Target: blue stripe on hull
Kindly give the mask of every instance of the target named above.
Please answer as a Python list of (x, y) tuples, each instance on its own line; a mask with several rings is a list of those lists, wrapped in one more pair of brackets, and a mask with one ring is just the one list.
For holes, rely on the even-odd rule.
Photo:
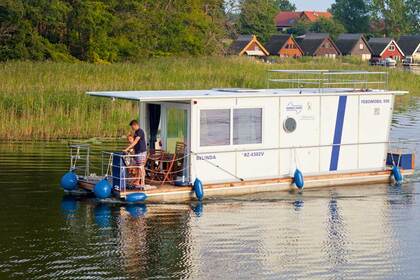
[(331, 158), (330, 165), (330, 171), (336, 171), (338, 167), (338, 163), (341, 145), (343, 129), (344, 120), (347, 100), (347, 96), (340, 96), (339, 99), (337, 115), (333, 142), (334, 146), (332, 148)]

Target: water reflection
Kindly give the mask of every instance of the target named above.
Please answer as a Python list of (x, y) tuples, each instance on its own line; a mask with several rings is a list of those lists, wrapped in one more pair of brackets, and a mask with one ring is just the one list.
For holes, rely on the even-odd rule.
[(70, 218), (75, 215), (77, 208), (77, 202), (76, 198), (70, 195), (64, 195), (61, 202), (61, 209), (66, 218)]
[[(57, 183), (68, 166), (66, 142), (17, 142), (13, 143), (0, 143), (0, 187), (3, 191), (0, 197), (0, 279), (60, 279), (71, 278), (130, 279), (182, 278), (195, 279), (281, 279), (348, 279), (416, 279), (419, 273), (420, 252), (420, 206), (416, 199), (419, 194), (420, 182), (418, 175), (401, 186), (376, 185), (333, 188), (322, 190), (306, 190), (301, 193), (274, 193), (213, 200), (200, 203), (157, 205), (137, 205), (101, 204), (93, 197), (64, 195)], [(420, 106), (408, 103), (395, 115), (391, 138), (420, 138)], [(103, 141), (92, 146), (93, 151), (117, 149), (119, 143)], [(93, 172), (101, 159), (93, 159)], [(420, 156), (415, 162), (420, 166)], [(419, 151), (420, 144), (413, 144)]]
[(325, 243), (324, 248), (326, 248), (326, 254), (329, 261), (333, 267), (332, 267), (334, 272), (339, 266), (347, 263), (347, 257), (348, 253), (346, 244), (348, 243), (346, 229), (345, 231), (345, 226), (338, 202), (335, 193), (332, 193), (330, 200), (328, 204), (328, 218), (326, 227), (327, 233), (327, 237)]
[(195, 203), (191, 205), (191, 209), (197, 217), (198, 217), (202, 216), (203, 212), (203, 204), (202, 202), (199, 202)]

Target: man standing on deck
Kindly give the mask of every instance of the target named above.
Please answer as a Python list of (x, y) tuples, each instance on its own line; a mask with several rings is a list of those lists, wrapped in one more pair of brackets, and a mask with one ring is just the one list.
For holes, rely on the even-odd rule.
[(147, 154), (145, 134), (143, 130), (140, 128), (139, 124), (136, 120), (132, 120), (129, 124), (134, 132), (134, 141), (123, 151), (127, 153), (127, 152), (134, 148), (135, 155), (134, 157), (135, 163), (138, 168), (136, 168), (136, 178), (134, 184), (136, 186), (144, 186), (145, 182), (145, 166)]

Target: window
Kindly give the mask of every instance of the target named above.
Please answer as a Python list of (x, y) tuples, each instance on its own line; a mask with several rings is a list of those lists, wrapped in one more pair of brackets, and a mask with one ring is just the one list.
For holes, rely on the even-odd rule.
[(210, 110), (200, 110), (200, 146), (213, 146), (230, 145), (230, 122), (231, 124), (230, 115), (230, 109), (214, 109)]
[(390, 45), (389, 47), (389, 51), (395, 51), (395, 46), (394, 45)]
[(364, 49), (364, 44), (361, 43), (359, 46), (359, 49), (362, 50)]
[(297, 127), (297, 123), (295, 119), (290, 117), (288, 117), (284, 122), (283, 126), (284, 130), (288, 133), (291, 133), (295, 131)]
[(233, 114), (233, 142), (235, 145), (248, 144), (257, 144), (262, 143), (262, 108), (253, 108), (251, 109), (234, 109)]

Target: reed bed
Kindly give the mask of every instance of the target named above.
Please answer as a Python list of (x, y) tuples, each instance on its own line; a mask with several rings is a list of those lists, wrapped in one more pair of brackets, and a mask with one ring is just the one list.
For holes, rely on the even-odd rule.
[[(201, 89), (229, 87), (265, 88), (267, 76), (266, 69), (354, 69), (377, 70), (360, 61), (352, 59), (339, 59), (335, 61), (328, 59), (320, 59), (282, 60), (277, 63), (269, 64), (247, 58), (229, 57), (190, 57), (188, 58), (154, 58), (135, 64), (129, 63), (109, 64), (103, 65), (83, 63), (25, 62), (8, 62), (0, 64), (0, 74), (2, 78), (0, 84), (0, 139), (16, 140), (39, 139), (89, 138), (94, 136), (103, 138), (120, 136), (126, 133), (129, 120), (136, 117), (137, 104), (129, 101), (112, 101), (105, 99), (88, 97), (83, 93), (87, 91), (110, 90), (121, 90), (186, 89)], [(390, 88), (408, 90), (413, 94), (420, 95), (420, 76), (398, 70), (390, 70)]]

